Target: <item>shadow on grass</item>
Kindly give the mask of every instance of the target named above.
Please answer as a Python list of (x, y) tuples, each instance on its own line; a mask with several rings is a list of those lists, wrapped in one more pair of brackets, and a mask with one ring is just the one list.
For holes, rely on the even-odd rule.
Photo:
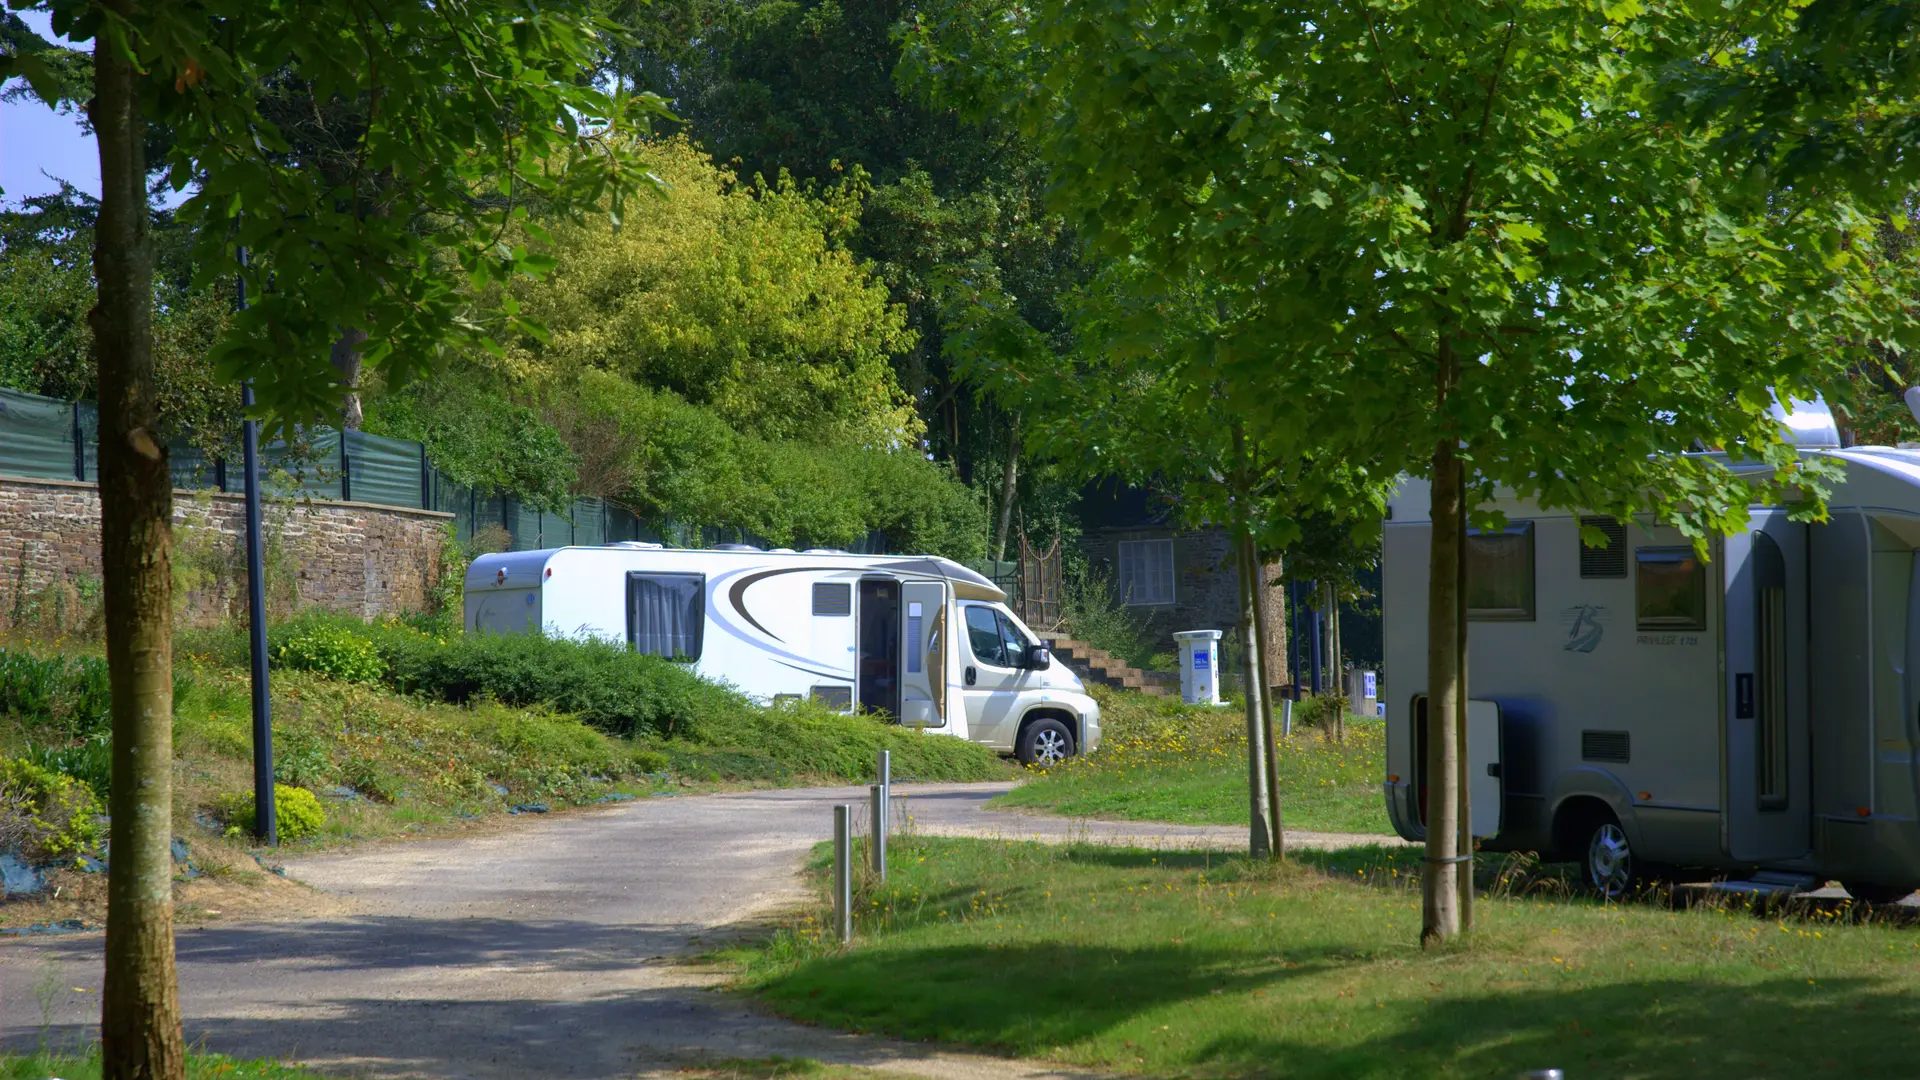
[[(779, 1008), (804, 1019), (918, 1039), (931, 1038), (1044, 1056), (1072, 1046), (1074, 1054), (1150, 1071), (1211, 1075), (1349, 1078), (1453, 1075), (1503, 1078), (1554, 1066), (1574, 1078), (1822, 1075), (1877, 1076), (1914, 1075), (1913, 1049), (1906, 1036), (1920, 1019), (1920, 999), (1864, 978), (1815, 981), (1793, 976), (1736, 984), (1668, 979), (1593, 987), (1492, 989), (1482, 993), (1448, 993), (1437, 980), (1432, 1002), (1403, 998), (1382, 1002), (1312, 997), (1289, 983), (1349, 966), (1343, 949), (1290, 953), (1283, 957), (1181, 947), (1109, 948), (1051, 945), (860, 950), (815, 959), (764, 987), (762, 994)], [(1407, 978), (1445, 980), (1454, 969), (1442, 963)]]

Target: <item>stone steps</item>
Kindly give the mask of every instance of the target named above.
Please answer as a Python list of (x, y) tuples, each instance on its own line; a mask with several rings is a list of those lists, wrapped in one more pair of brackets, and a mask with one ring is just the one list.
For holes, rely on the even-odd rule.
[(1071, 638), (1055, 638), (1052, 642), (1052, 651), (1058, 658), (1085, 681), (1104, 685), (1112, 688), (1133, 690), (1152, 696), (1165, 696), (1168, 692), (1160, 680), (1124, 663), (1107, 652)]

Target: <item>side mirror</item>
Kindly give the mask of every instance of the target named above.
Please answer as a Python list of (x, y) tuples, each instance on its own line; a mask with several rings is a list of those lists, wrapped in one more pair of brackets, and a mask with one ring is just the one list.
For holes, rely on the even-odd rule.
[(1023, 658), (1023, 667), (1035, 670), (1045, 670), (1051, 665), (1051, 652), (1048, 646), (1043, 644), (1036, 644), (1028, 647)]

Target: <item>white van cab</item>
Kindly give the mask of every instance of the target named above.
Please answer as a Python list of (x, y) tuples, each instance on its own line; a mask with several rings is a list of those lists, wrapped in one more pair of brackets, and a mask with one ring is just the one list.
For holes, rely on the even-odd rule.
[(689, 662), (701, 676), (731, 685), (765, 704), (806, 697), (845, 711), (859, 710), (894, 718), (903, 725), (959, 736), (1044, 767), (1098, 747), (1100, 710), (1076, 675), (1052, 659), (1051, 650), (1005, 606), (1005, 594), (987, 578), (940, 557), (856, 555), (834, 550), (766, 550), (740, 545), (688, 550), (631, 542), (485, 555), (473, 561), (466, 578), (465, 625), (470, 632), (521, 633), (533, 631), (622, 642), (637, 651)]

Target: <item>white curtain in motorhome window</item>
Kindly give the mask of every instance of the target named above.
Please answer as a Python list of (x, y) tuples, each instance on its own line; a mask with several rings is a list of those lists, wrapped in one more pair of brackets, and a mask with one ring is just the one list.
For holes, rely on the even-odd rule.
[(628, 579), (629, 634), (633, 649), (640, 653), (677, 659), (698, 660), (701, 651), (704, 616), (704, 575), (631, 573)]

